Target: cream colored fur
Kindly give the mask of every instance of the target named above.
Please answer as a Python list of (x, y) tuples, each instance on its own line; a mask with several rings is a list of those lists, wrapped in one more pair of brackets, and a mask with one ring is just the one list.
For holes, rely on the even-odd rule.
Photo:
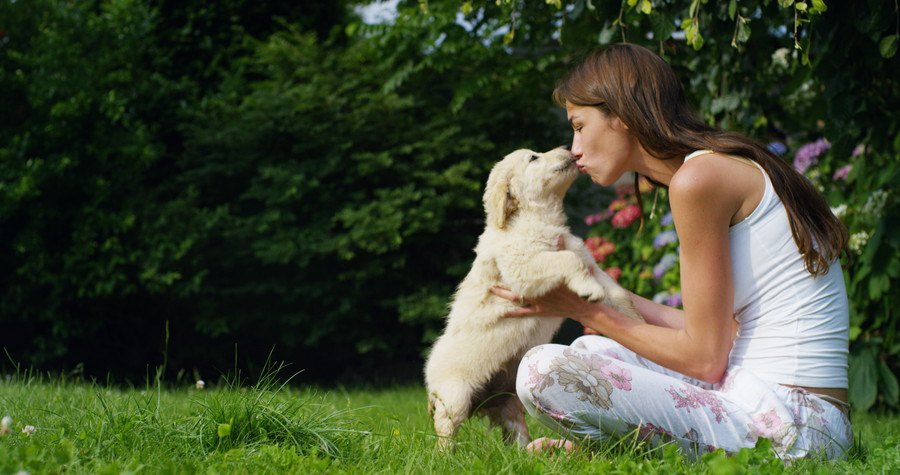
[[(516, 306), (490, 293), (491, 286), (503, 287), (527, 298), (539, 297), (562, 283), (591, 302), (603, 301), (640, 320), (626, 291), (598, 267), (581, 240), (570, 233), (563, 208), (563, 197), (578, 173), (570, 153), (560, 147), (545, 153), (517, 150), (495, 165), (489, 176), (484, 195), (486, 227), (475, 249), (476, 257), (469, 273), (459, 285), (451, 306), (444, 333), (434, 344), (425, 366), (425, 378), (439, 447), (447, 450), (463, 421), (477, 411), (490, 418), (492, 425), (501, 425), (506, 441), (526, 445), (530, 439), (525, 423), (523, 407), (515, 394), (515, 381), (518, 364), (525, 352), (535, 346), (549, 342), (561, 324), (563, 318), (501, 318)], [(559, 237), (564, 239), (564, 250), (559, 250)]]

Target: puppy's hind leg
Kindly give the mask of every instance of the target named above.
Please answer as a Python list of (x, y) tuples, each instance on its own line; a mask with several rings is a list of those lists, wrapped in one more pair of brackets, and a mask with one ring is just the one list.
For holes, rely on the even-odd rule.
[(488, 416), (492, 425), (500, 426), (502, 430), (504, 442), (510, 444), (515, 443), (521, 447), (525, 447), (531, 440), (525, 419), (525, 409), (518, 397), (514, 395), (507, 395), (502, 403), (482, 410)]
[(447, 452), (453, 449), (453, 441), (462, 422), (468, 417), (471, 404), (471, 393), (461, 384), (445, 384), (439, 390), (435, 390), (429, 393), (429, 407), (433, 419), (435, 431), (438, 438), (436, 447), (442, 452)]

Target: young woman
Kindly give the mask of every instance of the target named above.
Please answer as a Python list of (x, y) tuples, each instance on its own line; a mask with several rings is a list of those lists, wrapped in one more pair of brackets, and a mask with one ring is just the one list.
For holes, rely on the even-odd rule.
[[(553, 98), (565, 108), (574, 132), (572, 152), (579, 169), (596, 183), (607, 187), (630, 170), (667, 189), (680, 245), (683, 310), (667, 307), (633, 294), (634, 303), (647, 322), (637, 323), (604, 304), (589, 304), (564, 286), (530, 302), (507, 290), (494, 288), (493, 293), (522, 305), (508, 317), (568, 316), (600, 334), (581, 337), (569, 346), (548, 344), (533, 349), (521, 360), (516, 391), (530, 413), (568, 438), (589, 440), (634, 433), (653, 444), (673, 441), (694, 452), (722, 448), (729, 452), (753, 446), (760, 436), (770, 439), (777, 454), (786, 459), (808, 456), (842, 457), (853, 443), (847, 403), (848, 304), (839, 257), (847, 242), (847, 232), (815, 188), (789, 165), (747, 137), (708, 127), (690, 111), (681, 86), (669, 65), (649, 49), (620, 43), (592, 53), (557, 86)], [(534, 450), (564, 442), (540, 438), (529, 447)]]

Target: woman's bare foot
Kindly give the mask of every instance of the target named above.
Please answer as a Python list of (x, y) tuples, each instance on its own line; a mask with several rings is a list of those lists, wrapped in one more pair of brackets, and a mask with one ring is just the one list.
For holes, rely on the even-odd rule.
[(551, 452), (551, 453), (563, 451), (568, 454), (572, 452), (575, 448), (575, 446), (570, 440), (564, 440), (552, 439), (545, 437), (541, 437), (529, 443), (526, 447), (527, 452), (536, 453)]

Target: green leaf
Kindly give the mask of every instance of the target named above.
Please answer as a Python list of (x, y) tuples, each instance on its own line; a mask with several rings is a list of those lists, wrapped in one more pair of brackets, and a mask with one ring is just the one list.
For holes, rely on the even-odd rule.
[(223, 438), (228, 437), (231, 435), (231, 424), (222, 423), (218, 425), (217, 430), (217, 434), (219, 438)]
[(607, 23), (598, 35), (598, 44), (604, 45), (612, 42), (614, 36), (618, 30), (618, 28), (615, 24)]
[(882, 57), (887, 58), (892, 58), (896, 54), (898, 46), (898, 35), (895, 34), (884, 37), (880, 42), (879, 46), (879, 50)]
[(728, 14), (730, 19), (734, 20), (735, 18), (736, 13), (737, 9), (736, 0), (730, 0), (728, 10)]
[(807, 4), (804, 2), (799, 2), (795, 4), (795, 9), (802, 12), (806, 12), (807, 10)]
[(749, 26), (750, 19), (739, 16), (737, 39), (738, 43), (744, 43), (748, 41), (751, 35), (751, 30)]
[(878, 371), (875, 359), (875, 355), (870, 351), (864, 351), (850, 359), (849, 378), (850, 392), (849, 396), (851, 404), (857, 409), (862, 411), (866, 411), (874, 404), (877, 394), (877, 385)]
[(699, 31), (699, 24), (692, 18), (687, 18), (682, 20), (681, 26), (684, 30), (687, 43), (691, 45), (696, 50), (702, 49), (703, 39)]
[(881, 392), (887, 403), (893, 406), (897, 406), (900, 401), (900, 384), (888, 365), (883, 361), (879, 361), (878, 367), (879, 371)]
[(869, 280), (869, 295), (872, 300), (879, 300), (890, 288), (890, 278), (885, 274), (879, 274), (877, 275), (872, 275)]
[(674, 31), (676, 31), (677, 27), (673, 19), (657, 10), (650, 14), (650, 22), (656, 41), (663, 41), (669, 39)]
[(794, 1), (795, 0), (779, 0), (779, 5), (783, 8), (787, 8), (793, 5)]
[(809, 12), (811, 14), (815, 14), (822, 13), (828, 10), (824, 0), (812, 0), (812, 6)]
[(641, 0), (641, 2), (639, 6), (639, 10), (643, 13), (648, 15), (651, 13), (652, 9), (652, 5), (650, 1), (651, 0)]

